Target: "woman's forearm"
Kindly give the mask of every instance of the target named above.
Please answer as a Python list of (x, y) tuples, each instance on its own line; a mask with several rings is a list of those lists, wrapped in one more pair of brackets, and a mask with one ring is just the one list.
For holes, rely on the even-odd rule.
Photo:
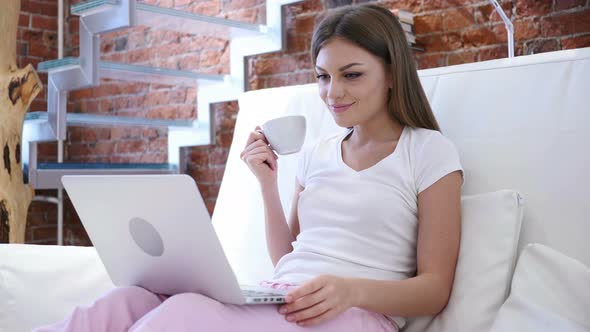
[(434, 274), (422, 274), (422, 275), (404, 280), (399, 281), (377, 280), (354, 278), (347, 279), (354, 292), (354, 306), (375, 312), (390, 316), (410, 317), (415, 316), (434, 315), (443, 310), (447, 303), (450, 295), (450, 288), (439, 278)]
[(281, 257), (293, 250), (292, 243), (295, 239), (287, 223), (283, 208), (279, 196), (278, 188), (275, 184), (274, 186), (266, 186), (262, 187), (262, 194), (264, 203), (266, 230), (266, 237), (267, 247), (273, 266), (277, 264)]

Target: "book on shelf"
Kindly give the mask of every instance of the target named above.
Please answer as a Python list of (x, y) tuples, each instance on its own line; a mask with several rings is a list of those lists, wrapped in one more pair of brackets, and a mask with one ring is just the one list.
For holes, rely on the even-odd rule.
[(405, 10), (399, 9), (393, 9), (392, 12), (400, 21), (412, 25), (414, 24), (414, 15), (410, 12)]

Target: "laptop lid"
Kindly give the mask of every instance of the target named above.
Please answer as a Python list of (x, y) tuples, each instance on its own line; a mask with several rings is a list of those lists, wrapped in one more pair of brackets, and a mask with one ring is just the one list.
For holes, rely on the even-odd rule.
[(92, 176), (62, 176), (62, 182), (89, 236), (114, 284), (118, 286), (138, 285), (156, 293), (170, 295), (187, 292), (196, 292), (226, 303), (243, 304), (244, 300), (234, 273), (230, 266), (212, 226), (209, 214), (194, 180), (186, 175), (96, 175)]

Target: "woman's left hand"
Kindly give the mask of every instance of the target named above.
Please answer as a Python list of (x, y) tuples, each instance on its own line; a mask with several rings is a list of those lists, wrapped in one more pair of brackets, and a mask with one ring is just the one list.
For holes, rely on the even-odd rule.
[(286, 304), (279, 307), (279, 313), (286, 315), (287, 320), (302, 326), (309, 326), (319, 324), (335, 317), (341, 313), (354, 306), (355, 300), (355, 295), (354, 290), (349, 279), (327, 275), (323, 275), (317, 277), (297, 288), (289, 292), (286, 297)]

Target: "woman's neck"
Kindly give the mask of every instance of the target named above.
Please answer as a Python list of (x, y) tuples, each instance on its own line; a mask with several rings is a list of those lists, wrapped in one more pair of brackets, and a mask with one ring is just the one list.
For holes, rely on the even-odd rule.
[(404, 126), (398, 122), (391, 119), (387, 113), (384, 113), (383, 116), (376, 117), (364, 123), (353, 126), (353, 133), (347, 138), (349, 144), (356, 146), (363, 146), (384, 143), (389, 143), (398, 140), (403, 130)]

